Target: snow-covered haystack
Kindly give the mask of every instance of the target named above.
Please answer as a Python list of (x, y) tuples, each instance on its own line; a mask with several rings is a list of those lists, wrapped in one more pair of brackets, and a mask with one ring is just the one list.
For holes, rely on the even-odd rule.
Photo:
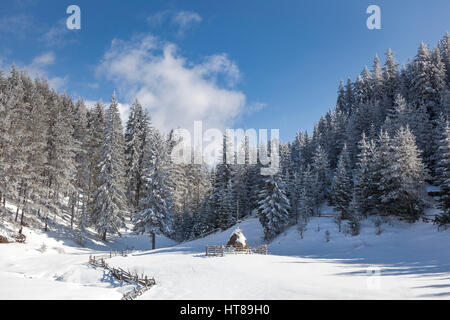
[(240, 228), (237, 228), (233, 233), (231, 236), (230, 240), (228, 241), (227, 246), (231, 246), (235, 248), (246, 249), (250, 248), (249, 247), (246, 241), (246, 238)]

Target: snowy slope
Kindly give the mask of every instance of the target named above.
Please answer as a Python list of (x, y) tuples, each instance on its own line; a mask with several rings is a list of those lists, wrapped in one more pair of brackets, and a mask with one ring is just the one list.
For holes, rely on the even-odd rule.
[[(450, 254), (448, 248), (450, 241), (450, 231), (438, 233), (433, 225), (421, 223), (412, 225), (398, 222), (383, 226), (384, 231), (380, 236), (375, 234), (375, 228), (370, 220), (365, 222), (360, 236), (353, 237), (337, 232), (337, 226), (331, 218), (314, 218), (309, 225), (304, 240), (300, 239), (294, 227), (290, 229), (271, 244), (269, 250), (272, 255), (264, 256), (255, 255), (229, 256), (218, 258), (204, 256), (204, 245), (225, 244), (234, 228), (202, 239), (182, 244), (171, 248), (136, 254), (126, 258), (119, 257), (112, 259), (110, 263), (156, 276), (158, 285), (144, 295), (142, 299), (325, 299), (379, 299), (450, 298)], [(262, 230), (257, 219), (251, 218), (239, 225), (252, 245), (261, 243)], [(330, 231), (330, 242), (326, 242), (324, 233)]]
[[(225, 245), (236, 227), (197, 240), (176, 245), (169, 239), (157, 238), (157, 250), (149, 250), (151, 243), (148, 237), (125, 234), (123, 238), (116, 238), (107, 245), (93, 238), (88, 241), (89, 248), (81, 248), (68, 240), (49, 237), (45, 234), (27, 230), (28, 243), (24, 245), (15, 244), (0, 246), (0, 283), (4, 284), (0, 289), (0, 298), (57, 299), (120, 299), (123, 292), (131, 289), (128, 285), (119, 283), (101, 270), (96, 270), (86, 265), (89, 254), (97, 254), (112, 249), (134, 248), (142, 250), (125, 257), (116, 257), (108, 260), (111, 265), (155, 277), (157, 284), (139, 299), (411, 299), (450, 298), (450, 230), (438, 233), (434, 225), (420, 222), (412, 225), (396, 221), (382, 226), (383, 232), (377, 236), (373, 221), (368, 220), (363, 223), (360, 237), (351, 237), (338, 232), (332, 218), (312, 218), (302, 241), (294, 227), (275, 239), (269, 246), (270, 255), (244, 255), (220, 257), (204, 257), (205, 245)], [(239, 225), (251, 247), (262, 243), (263, 230), (257, 218), (249, 218)], [(48, 249), (43, 253), (38, 251), (44, 242)], [(329, 230), (330, 242), (326, 241), (325, 232)]]
[[(132, 289), (130, 285), (119, 282), (101, 270), (96, 270), (86, 264), (90, 254), (104, 254), (110, 250), (117, 251), (126, 249), (143, 250), (151, 250), (151, 239), (147, 236), (139, 236), (125, 233), (122, 238), (115, 237), (105, 244), (94, 237), (86, 239), (85, 243), (86, 247), (81, 247), (67, 237), (67, 233), (63, 232), (65, 226), (60, 226), (60, 230), (56, 230), (46, 233), (25, 228), (24, 233), (28, 239), (25, 244), (15, 244), (0, 245), (0, 299), (120, 299), (123, 293)], [(157, 246), (166, 247), (176, 244), (173, 240), (163, 237), (157, 237)]]

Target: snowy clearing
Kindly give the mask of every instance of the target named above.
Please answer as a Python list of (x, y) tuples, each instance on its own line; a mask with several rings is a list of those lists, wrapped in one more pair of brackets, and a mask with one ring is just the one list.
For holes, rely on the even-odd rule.
[[(448, 249), (450, 231), (437, 232), (435, 226), (423, 223), (409, 224), (396, 221), (383, 225), (381, 235), (377, 235), (373, 222), (368, 220), (363, 223), (361, 235), (356, 237), (347, 236), (339, 232), (332, 218), (312, 218), (302, 241), (294, 227), (277, 237), (269, 247), (270, 255), (230, 255), (223, 257), (204, 257), (205, 245), (221, 245), (227, 242), (235, 228), (197, 240), (176, 245), (170, 239), (157, 238), (158, 249), (147, 251), (151, 246), (150, 237), (127, 235), (121, 238), (116, 238), (106, 247), (101, 243), (89, 242), (91, 248), (82, 248), (70, 241), (57, 240), (42, 233), (26, 231), (27, 243), (23, 245), (18, 244), (0, 245), (0, 299), (120, 299), (132, 286), (118, 281), (102, 270), (93, 268), (87, 265), (89, 255), (130, 248), (143, 250), (124, 257), (115, 257), (107, 261), (111, 265), (155, 277), (157, 284), (139, 299), (366, 299), (450, 299), (450, 255)], [(262, 229), (257, 218), (250, 218), (239, 224), (251, 247), (262, 243)], [(326, 230), (330, 233), (329, 242), (326, 241)]]

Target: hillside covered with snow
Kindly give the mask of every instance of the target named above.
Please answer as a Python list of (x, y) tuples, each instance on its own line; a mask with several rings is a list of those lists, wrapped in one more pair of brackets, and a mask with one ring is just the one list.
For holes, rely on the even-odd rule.
[[(210, 235), (203, 239), (177, 244), (166, 238), (157, 238), (157, 250), (150, 250), (151, 244), (149, 237), (126, 234), (121, 238), (115, 238), (109, 244), (89, 242), (89, 247), (83, 248), (70, 241), (50, 237), (43, 233), (26, 230), (27, 243), (0, 245), (0, 280), (4, 285), (0, 289), (0, 299), (120, 299), (132, 286), (114, 279), (111, 274), (87, 265), (89, 255), (106, 253), (110, 250), (136, 249), (140, 250), (127, 256), (108, 259), (110, 265), (155, 277), (157, 284), (139, 299), (376, 299), (448, 299), (450, 295), (450, 257), (448, 253), (449, 231), (437, 232), (434, 225), (421, 222), (410, 224), (394, 220), (382, 225), (380, 235), (372, 220), (363, 221), (361, 235), (354, 237), (338, 232), (338, 227), (332, 218), (311, 218), (302, 240), (295, 227), (289, 229), (274, 240), (269, 246), (269, 255), (227, 255), (223, 257), (205, 257), (205, 245), (225, 245), (236, 227)], [(238, 224), (251, 247), (263, 243), (263, 230), (257, 218), (252, 217)]]

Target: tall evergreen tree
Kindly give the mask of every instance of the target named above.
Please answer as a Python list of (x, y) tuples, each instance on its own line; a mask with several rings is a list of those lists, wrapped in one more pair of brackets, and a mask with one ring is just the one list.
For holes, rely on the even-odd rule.
[(258, 210), (259, 219), (264, 229), (266, 240), (270, 240), (283, 231), (289, 222), (289, 216), (290, 204), (284, 190), (284, 186), (280, 178), (276, 175), (266, 177), (264, 181), (264, 186), (260, 193), (260, 198)]
[(423, 210), (424, 206), (423, 200), (425, 193), (425, 181), (427, 174), (425, 167), (420, 157), (419, 151), (416, 145), (414, 136), (408, 127), (399, 129), (394, 138), (393, 143), (393, 160), (389, 168), (386, 172), (387, 179), (384, 181), (390, 181), (397, 187), (384, 195), (382, 201), (392, 204), (390, 210), (396, 214), (411, 220), (416, 220)]
[(318, 207), (322, 202), (328, 198), (330, 183), (330, 170), (329, 165), (328, 156), (323, 148), (319, 145), (318, 145), (314, 154), (312, 162), (312, 167), (313, 173), (317, 176), (318, 188), (317, 201), (316, 203)]
[(123, 128), (120, 117), (116, 95), (114, 93), (111, 104), (106, 114), (106, 119), (105, 134), (103, 139), (100, 168), (98, 177), (99, 187), (96, 191), (94, 198), (95, 200), (94, 205), (93, 220), (95, 228), (99, 233), (105, 242), (107, 233), (120, 235), (120, 228), (124, 226), (124, 218), (128, 211), (125, 193), (125, 164), (124, 155), (125, 147), (123, 133)]
[(135, 227), (133, 229), (139, 233), (154, 233), (169, 236), (173, 235), (173, 218), (171, 210), (172, 204), (172, 198), (169, 174), (169, 169), (167, 155), (167, 146), (159, 133), (155, 133), (155, 140), (152, 146), (147, 146), (153, 149), (146, 154), (151, 158), (145, 159), (145, 169), (143, 178), (144, 182), (144, 188), (146, 196), (139, 202), (139, 211), (135, 214), (134, 219)]
[(440, 152), (439, 163), (439, 170), (438, 170), (441, 193), (440, 198), (440, 207), (443, 211), (441, 216), (436, 220), (440, 224), (450, 224), (450, 126), (449, 121), (447, 121), (444, 133), (442, 134), (442, 138), (439, 151)]
[(361, 214), (366, 215), (372, 211), (375, 207), (375, 203), (374, 199), (377, 186), (376, 185), (373, 180), (373, 161), (375, 154), (375, 145), (373, 140), (367, 141), (365, 133), (363, 133), (361, 141), (359, 143), (359, 151), (358, 160), (356, 168), (354, 194), (353, 209), (358, 210)]
[(347, 219), (350, 214), (350, 202), (352, 201), (353, 191), (353, 178), (352, 171), (350, 165), (350, 160), (346, 145), (344, 147), (339, 158), (338, 165), (336, 171), (336, 175), (332, 187), (333, 203), (335, 206), (335, 210), (339, 212), (342, 218), (343, 219)]

